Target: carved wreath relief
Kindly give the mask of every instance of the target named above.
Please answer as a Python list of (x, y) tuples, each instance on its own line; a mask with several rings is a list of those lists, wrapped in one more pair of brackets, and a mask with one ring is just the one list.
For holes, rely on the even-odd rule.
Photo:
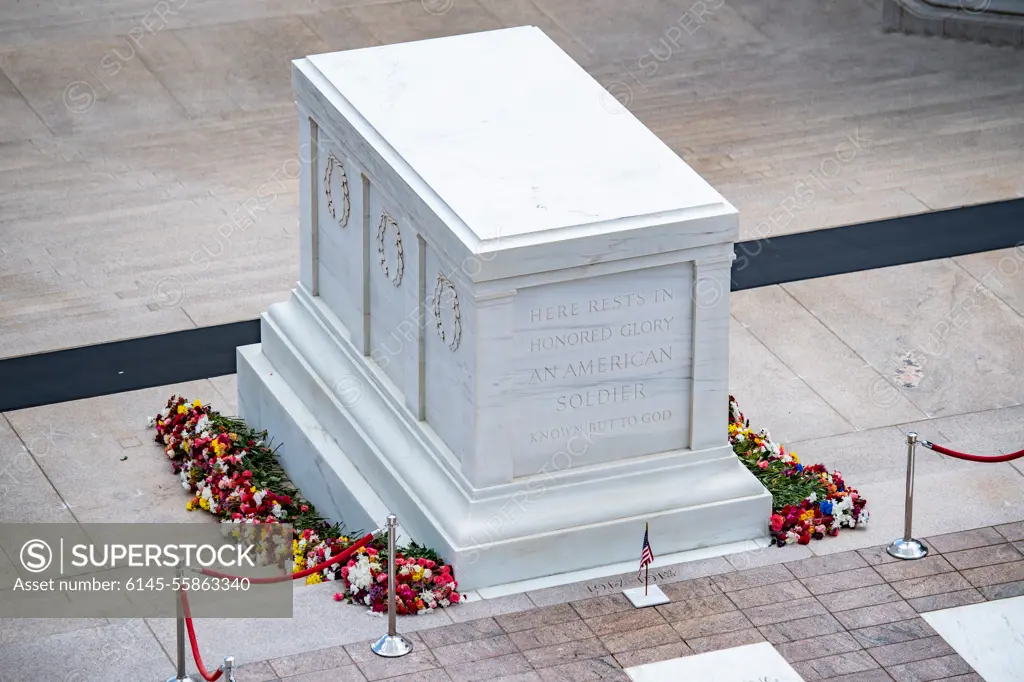
[[(400, 229), (395, 221), (386, 211), (382, 211), (376, 238), (380, 266), (384, 274), (396, 287), (400, 285), (404, 272), (404, 253)], [(385, 250), (385, 237), (389, 228), (393, 231), (396, 262), (393, 268), (389, 265)]]
[[(456, 351), (460, 344), (462, 331), (460, 307), (457, 290), (452, 282), (443, 274), (439, 272), (434, 292), (433, 306), (437, 332), (441, 340), (447, 344), (451, 351)], [(442, 298), (445, 294), (446, 290), (450, 290), (450, 300), (452, 315), (452, 323), (450, 332), (446, 331), (441, 312), (442, 304)]]
[[(347, 226), (350, 215), (350, 197), (346, 171), (344, 165), (332, 152), (328, 152), (326, 168), (324, 178), (324, 192), (327, 203), (327, 211), (331, 217), (338, 220), (339, 225), (343, 228)], [(336, 167), (340, 174), (340, 184), (342, 195), (341, 201), (342, 205), (342, 214), (339, 219), (336, 214), (336, 208), (333, 201), (332, 178)]]

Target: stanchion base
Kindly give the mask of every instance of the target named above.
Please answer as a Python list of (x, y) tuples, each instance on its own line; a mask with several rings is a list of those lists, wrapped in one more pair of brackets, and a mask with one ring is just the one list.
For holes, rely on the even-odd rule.
[(912, 560), (924, 558), (928, 553), (928, 548), (924, 543), (915, 539), (906, 540), (901, 538), (895, 540), (888, 545), (886, 550), (889, 555), (902, 560)]
[(371, 646), (372, 651), (379, 656), (390, 658), (403, 656), (411, 652), (413, 647), (412, 642), (405, 638), (399, 634), (391, 635), (385, 634)]
[(172, 676), (174, 677), (168, 678), (167, 682), (196, 682), (192, 677), (188, 676), (181, 678), (176, 677), (178, 676)]

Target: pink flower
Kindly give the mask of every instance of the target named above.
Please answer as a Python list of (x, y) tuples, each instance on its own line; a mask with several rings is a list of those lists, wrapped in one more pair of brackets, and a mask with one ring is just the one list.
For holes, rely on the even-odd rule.
[(762, 460), (758, 462), (758, 467), (763, 470), (768, 468), (769, 464), (767, 460)]
[(770, 518), (771, 530), (776, 533), (781, 531), (783, 527), (784, 521), (785, 521), (783, 517), (777, 514), (773, 514)]

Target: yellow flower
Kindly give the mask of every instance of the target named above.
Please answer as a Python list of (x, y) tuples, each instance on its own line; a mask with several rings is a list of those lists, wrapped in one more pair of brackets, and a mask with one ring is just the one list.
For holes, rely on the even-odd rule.
[(258, 489), (254, 486), (253, 485), (250, 489), (251, 494), (252, 493), (255, 493), (257, 490)]
[(177, 411), (178, 414), (182, 414), (186, 412), (187, 410), (186, 406), (183, 404), (178, 406)]
[(198, 399), (197, 398), (194, 402), (193, 400), (192, 406), (197, 408), (202, 406), (202, 402)]
[(199, 499), (199, 504), (202, 509), (209, 511), (210, 507), (208, 499), (204, 497)]
[(814, 514), (813, 510), (807, 510), (801, 514), (799, 518), (803, 521), (809, 520), (813, 518)]
[(232, 441), (236, 441), (240, 439), (239, 438), (237, 434), (233, 433), (228, 433), (229, 437)]
[(189, 500), (186, 505), (186, 510), (189, 511), (194, 511), (196, 508), (196, 499), (194, 498), (190, 500)]
[(306, 579), (306, 584), (318, 584), (324, 581), (319, 573), (315, 573), (310, 575)]
[(800, 461), (794, 451), (790, 451), (788, 454), (791, 456), (793, 463), (800, 463)]

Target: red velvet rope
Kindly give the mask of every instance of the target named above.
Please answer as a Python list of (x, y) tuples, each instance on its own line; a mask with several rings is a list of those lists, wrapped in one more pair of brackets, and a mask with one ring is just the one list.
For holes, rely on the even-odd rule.
[[(332, 565), (346, 560), (359, 549), (373, 540), (374, 536), (371, 532), (343, 551), (320, 564), (286, 576), (279, 576), (264, 578), (246, 578), (253, 584), (268, 584), (300, 579), (323, 570)], [(223, 675), (223, 669), (219, 668), (213, 674), (207, 671), (202, 660), (187, 599), (187, 589), (183, 586), (180, 592), (185, 623), (188, 634), (195, 663), (200, 675), (208, 682), (215, 682)], [(204, 568), (201, 572), (205, 575), (219, 578), (238, 579), (242, 578), (221, 573)]]
[(197, 669), (205, 681), (210, 682), (214, 682), (222, 676), (223, 672), (223, 668), (218, 668), (215, 673), (209, 673), (206, 669), (202, 660), (191, 616), (187, 598), (187, 590), (183, 587), (180, 592), (185, 623), (189, 638), (194, 659)]
[(987, 457), (954, 451), (926, 440), (921, 444), (939, 453), (958, 459), (977, 462), (991, 463), (995, 463), (1011, 461), (1019, 458), (1024, 457), (1024, 450), (1013, 453), (1003, 455)]
[(363, 547), (373, 540), (374, 534), (368, 534), (338, 554), (317, 565), (289, 575), (260, 578), (246, 578), (226, 574), (204, 568), (199, 572), (208, 576), (232, 580), (239, 579), (246, 579), (252, 584), (269, 584), (304, 578), (312, 574), (317, 573), (332, 565), (348, 559), (359, 549)]

